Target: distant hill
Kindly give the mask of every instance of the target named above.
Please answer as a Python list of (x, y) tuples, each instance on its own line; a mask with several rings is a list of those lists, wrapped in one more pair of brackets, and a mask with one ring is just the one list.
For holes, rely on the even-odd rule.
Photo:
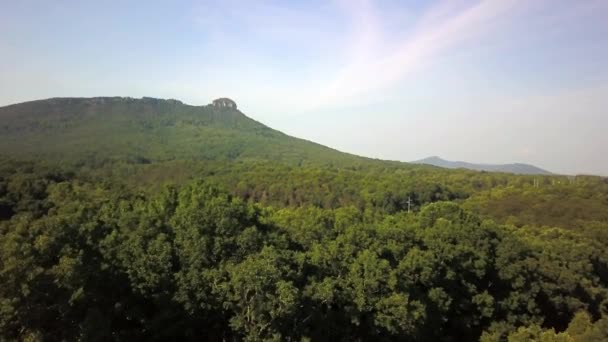
[[(21, 159), (30, 159), (80, 163), (92, 166), (118, 162), (133, 164), (151, 164), (170, 161), (226, 162), (231, 161), (253, 162), (262, 161), (294, 166), (315, 166), (322, 165), (357, 168), (364, 165), (393, 166), (412, 168), (411, 164), (366, 158), (346, 153), (309, 141), (289, 136), (250, 118), (237, 109), (236, 103), (226, 98), (218, 99), (209, 105), (193, 106), (171, 99), (115, 97), (96, 97), (92, 98), (55, 98), (33, 101), (0, 107), (0, 155)], [(524, 174), (551, 174), (544, 170), (527, 164), (485, 165), (446, 161), (435, 157), (414, 162), (448, 168), (460, 168)]]
[(550, 175), (550, 172), (532, 165), (519, 163), (498, 165), (492, 164), (476, 164), (459, 161), (450, 161), (442, 159), (436, 156), (435, 156), (412, 162), (416, 164), (426, 164), (444, 168), (455, 169), (460, 169), (458, 168), (482, 171), (503, 172), (516, 174), (537, 175)]
[(151, 98), (97, 97), (93, 98), (54, 98), (0, 107), (0, 154), (18, 158), (96, 162), (102, 163), (115, 160), (143, 164), (168, 160), (253, 161), (260, 160), (278, 162), (291, 165), (320, 164), (356, 165), (374, 160), (345, 153), (308, 141), (292, 137), (264, 125), (248, 117), (236, 109), (236, 105), (228, 99), (219, 99), (213, 104), (201, 106), (190, 106), (179, 101)]

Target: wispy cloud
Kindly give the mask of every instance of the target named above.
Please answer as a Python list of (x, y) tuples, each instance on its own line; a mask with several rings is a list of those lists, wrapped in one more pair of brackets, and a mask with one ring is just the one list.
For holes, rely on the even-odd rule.
[[(440, 1), (424, 11), (401, 36), (396, 36), (388, 29), (382, 25), (384, 16), (388, 16), (382, 9), (375, 7), (375, 2), (370, 0), (351, 0), (344, 5), (345, 13), (353, 19), (354, 26), (351, 32), (351, 37), (345, 40), (351, 44), (342, 49), (351, 52), (348, 58), (327, 85), (320, 90), (317, 97), (319, 106), (330, 104), (351, 102), (355, 99), (372, 95), (403, 80), (409, 74), (432, 64), (434, 60), (460, 48), (467, 48), (473, 45), (483, 45), (496, 38), (495, 34), (518, 30), (518, 25), (535, 22), (532, 26), (543, 23), (554, 28), (573, 20), (581, 20), (584, 16), (597, 11), (606, 11), (608, 4), (602, 0), (593, 0), (577, 3), (568, 2), (557, 6), (556, 2), (543, 0), (536, 1), (514, 0), (487, 0), (465, 1), (458, 0)], [(534, 32), (517, 32), (506, 36), (512, 41), (519, 35), (534, 35)]]
[[(248, 46), (242, 35), (254, 36), (257, 44), (271, 43), (275, 47), (295, 49), (319, 58), (300, 61), (299, 70), (278, 70), (266, 67), (265, 72), (273, 73), (273, 84), (266, 84), (258, 89), (268, 90), (268, 94), (256, 92), (256, 96), (278, 98), (286, 105), (307, 103), (307, 109), (351, 103), (353, 99), (369, 98), (373, 93), (395, 84), (410, 73), (423, 67), (442, 54), (467, 42), (487, 36), (511, 20), (514, 15), (523, 13), (532, 6), (524, 0), (482, 0), (470, 1), (456, 0), (441, 0), (420, 13), (403, 16), (401, 26), (407, 28), (394, 33), (395, 26), (385, 25), (393, 9), (379, 7), (373, 0), (336, 0), (322, 9), (311, 7), (295, 10), (270, 1), (261, 6), (232, 6), (230, 2), (208, 6), (198, 11), (195, 18), (209, 36), (216, 37), (220, 44), (232, 45), (228, 49), (250, 49), (242, 53), (251, 56), (256, 54), (255, 47)], [(231, 32), (232, 27), (224, 25), (227, 20), (241, 27)], [(332, 13), (324, 18), (323, 11)], [(337, 28), (347, 24), (347, 29)]]
[[(276, 1), (266, 1), (256, 5), (228, 0), (224, 2), (207, 2), (192, 14), (213, 53), (204, 57), (204, 74), (217, 73), (231, 76), (213, 81), (214, 90), (257, 103), (257, 109), (264, 109), (262, 103), (272, 103), (271, 110), (277, 112), (288, 112), (293, 115), (315, 109), (374, 102), (384, 98), (383, 91), (407, 80), (413, 73), (433, 67), (435, 62), (460, 50), (506, 42), (510, 44), (533, 36), (535, 32), (518, 32), (520, 26), (543, 21), (553, 29), (565, 18), (578, 18), (595, 8), (606, 6), (604, 0), (590, 0), (582, 3), (553, 6), (554, 2), (547, 0), (530, 1), (522, 0), (442, 0), (408, 12), (407, 6), (385, 7), (372, 0), (339, 0), (295, 8)], [(195, 81), (191, 86), (195, 93), (200, 85)]]
[(357, 19), (357, 26), (353, 32), (360, 38), (356, 41), (353, 55), (328, 86), (321, 91), (320, 104), (342, 101), (389, 86), (400, 80), (410, 72), (422, 67), (439, 54), (464, 42), (489, 34), (509, 17), (521, 11), (526, 2), (516, 0), (480, 1), (467, 6), (457, 1), (444, 1), (433, 7), (420, 17), (411, 32), (405, 37), (379, 46), (378, 41), (382, 41), (384, 36), (389, 34), (380, 27), (381, 22), (371, 1), (362, 0), (352, 2), (348, 9), (351, 16)]

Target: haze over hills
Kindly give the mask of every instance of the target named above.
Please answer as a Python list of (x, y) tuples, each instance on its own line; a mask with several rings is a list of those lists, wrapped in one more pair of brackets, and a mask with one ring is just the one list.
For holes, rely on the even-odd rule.
[(417, 164), (424, 164), (451, 169), (460, 169), (460, 168), (480, 171), (501, 172), (528, 175), (549, 175), (553, 173), (535, 166), (521, 163), (505, 164), (477, 164), (460, 161), (448, 161), (436, 156), (432, 156), (427, 158), (411, 162)]
[[(101, 163), (109, 161), (125, 161), (138, 164), (176, 160), (243, 161), (265, 161), (280, 162), (287, 165), (325, 165), (356, 166), (381, 163), (385, 165), (413, 166), (405, 163), (372, 159), (346, 153), (309, 141), (289, 136), (250, 118), (237, 109), (212, 104), (201, 106), (192, 106), (173, 99), (114, 97), (95, 97), (91, 98), (51, 98), (0, 107), (0, 154), (18, 158)], [(477, 164), (459, 161), (448, 161), (434, 156), (411, 163), (429, 165), (450, 169), (464, 169), (530, 175), (550, 175), (550, 172), (532, 165), (518, 163), (501, 165)]]

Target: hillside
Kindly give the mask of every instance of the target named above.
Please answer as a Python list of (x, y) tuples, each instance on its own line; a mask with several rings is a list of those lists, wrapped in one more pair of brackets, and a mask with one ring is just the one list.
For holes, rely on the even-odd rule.
[(587, 336), (580, 341), (606, 341), (608, 318), (603, 318), (608, 296), (608, 179), (594, 176), (524, 175), (448, 168), (366, 159), (283, 134), (245, 116), (230, 99), (219, 99), (209, 106), (190, 106), (174, 100), (115, 98), (37, 100), (0, 109), (0, 341), (200, 340), (263, 341), (283, 340), (322, 341), (505, 341), (552, 340), (551, 336)]
[(422, 164), (431, 165), (444, 168), (453, 169), (465, 169), (481, 171), (500, 172), (527, 175), (550, 175), (550, 172), (532, 165), (519, 163), (507, 164), (477, 164), (460, 161), (448, 161), (436, 156), (432, 156), (421, 160), (411, 162), (417, 164)]
[(166, 100), (151, 98), (97, 97), (93, 98), (55, 98), (12, 105), (0, 108), (0, 154), (22, 159), (36, 159), (103, 163), (116, 160), (144, 164), (153, 162), (184, 159), (193, 160), (270, 160), (292, 165), (343, 163), (349, 165), (367, 162), (371, 160), (337, 151), (315, 143), (289, 136), (268, 127), (248, 117), (236, 109), (211, 106), (191, 106), (176, 100)]

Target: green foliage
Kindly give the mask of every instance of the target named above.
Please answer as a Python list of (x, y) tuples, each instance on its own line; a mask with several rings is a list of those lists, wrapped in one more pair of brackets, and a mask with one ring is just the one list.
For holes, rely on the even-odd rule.
[(595, 223), (573, 230), (531, 226), (519, 228), (483, 220), (452, 202), (435, 202), (422, 207), (419, 212), (388, 214), (380, 207), (324, 209), (312, 206), (273, 208), (259, 206), (232, 195), (204, 180), (146, 193), (34, 165), (6, 163), (8, 171), (2, 174), (3, 194), (13, 213), (0, 221), (0, 335), (4, 339), (161, 339), (174, 338), (194, 340), (206, 335), (208, 339), (279, 340), (290, 339), (435, 340), (502, 340), (593, 341), (605, 338), (608, 291), (608, 256), (604, 247), (608, 238), (604, 224)]
[(608, 181), (598, 177), (577, 177), (575, 181), (559, 176), (533, 177), (459, 170), (453, 171), (355, 157), (278, 133), (234, 111), (184, 105), (176, 101), (104, 98), (95, 99), (56, 99), (0, 108), (0, 151), (24, 159), (43, 156), (40, 162), (0, 160), (0, 340), (229, 340), (484, 341), (603, 341), (608, 339)]
[(608, 222), (608, 184), (605, 180), (598, 177), (584, 177), (578, 176), (574, 185), (561, 179), (552, 179), (556, 184), (548, 183), (539, 188), (527, 187), (516, 187), (510, 186), (481, 192), (470, 198), (465, 203), (465, 207), (474, 211), (481, 215), (491, 217), (498, 221), (519, 226), (528, 225), (539, 225), (556, 226), (564, 228), (581, 228), (593, 221)]
[(179, 159), (210, 160), (276, 160), (294, 165), (311, 164), (348, 163), (353, 165), (371, 162), (367, 159), (342, 153), (311, 142), (290, 137), (250, 119), (235, 109), (219, 109), (212, 106), (189, 106), (178, 101), (148, 98), (138, 99), (114, 97), (101, 98), (58, 98), (24, 103), (0, 108), (0, 154), (21, 158), (37, 157), (47, 160), (69, 161), (98, 167), (117, 161), (124, 161), (135, 164), (148, 164), (154, 162)]
[[(593, 342), (606, 341), (608, 338), (608, 319), (603, 318), (593, 323), (591, 317), (586, 311), (581, 311), (576, 314), (568, 326), (567, 330), (557, 333), (554, 328), (544, 329), (536, 324), (524, 327), (520, 327), (515, 331), (509, 333), (506, 339), (510, 342), (528, 341), (551, 342)], [(481, 340), (482, 342), (501, 341), (501, 336), (497, 333), (483, 333)]]
[(581, 311), (576, 314), (570, 323), (566, 331), (566, 333), (572, 336), (573, 340), (579, 342), (596, 342), (608, 340), (608, 318), (605, 317), (593, 322), (591, 317), (587, 312)]

